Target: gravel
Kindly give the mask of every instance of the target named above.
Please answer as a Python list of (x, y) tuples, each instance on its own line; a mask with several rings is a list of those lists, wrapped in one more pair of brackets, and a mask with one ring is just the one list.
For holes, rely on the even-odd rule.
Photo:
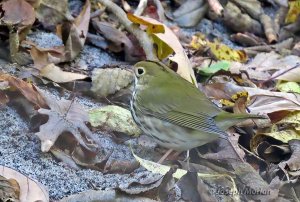
[[(40, 182), (48, 189), (50, 198), (52, 200), (56, 200), (72, 194), (96, 188), (98, 189), (105, 190), (116, 188), (120, 186), (125, 187), (131, 183), (131, 182), (138, 181), (142, 178), (157, 178), (157, 176), (143, 169), (137, 169), (133, 174), (104, 174), (98, 171), (88, 169), (74, 170), (68, 167), (63, 163), (58, 161), (49, 153), (42, 153), (40, 149), (40, 141), (34, 134), (30, 132), (27, 124), (12, 107), (4, 107), (0, 109), (1, 116), (0, 117), (0, 164), (16, 170), (27, 176)], [(115, 145), (115, 151), (112, 157), (115, 158), (132, 158), (128, 152), (129, 150), (127, 146), (123, 145)], [(109, 142), (110, 145), (112, 141), (108, 137), (104, 138), (102, 136), (101, 140)]]

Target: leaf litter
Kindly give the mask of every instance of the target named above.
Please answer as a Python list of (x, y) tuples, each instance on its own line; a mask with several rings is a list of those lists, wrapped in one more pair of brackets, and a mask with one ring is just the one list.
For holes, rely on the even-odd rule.
[[(9, 0), (1, 4), (3, 19), (0, 35), (9, 44), (10, 56), (8, 60), (22, 64), (30, 64), (33, 59), (35, 71), (11, 75), (1, 73), (1, 110), (9, 110), (13, 106), (26, 121), (34, 121), (32, 132), (24, 136), (21, 132), (4, 134), (11, 144), (16, 145), (14, 138), (29, 137), (36, 142), (34, 155), (41, 151), (45, 152), (49, 151), (71, 172), (61, 171), (69, 176), (76, 173), (81, 188), (70, 193), (91, 189), (90, 182), (95, 183), (100, 187), (110, 187), (136, 198), (138, 193), (150, 200), (223, 200), (245, 201), (252, 200), (297, 199), (299, 190), (299, 160), (298, 121), (299, 101), (298, 90), (299, 58), (296, 51), (298, 19), (299, 13), (292, 10), (298, 5), (289, 2), (290, 8), (281, 5), (273, 20), (261, 6), (272, 6), (255, 1), (251, 4), (236, 0), (223, 5), (216, 0), (209, 0), (208, 3), (198, 2), (193, 11), (178, 1), (173, 6), (163, 1), (150, 1), (139, 7), (139, 15), (126, 14), (110, 1), (102, 0), (96, 5), (87, 1), (77, 9), (69, 8), (67, 1), (61, 1), (52, 6), (45, 0), (38, 3), (22, 0)], [(93, 36), (93, 44), (103, 44), (98, 46), (127, 62), (137, 61), (147, 58), (161, 61), (172, 65), (172, 69), (196, 85), (191, 59), (206, 81), (201, 89), (219, 106), (236, 113), (248, 112), (267, 115), (269, 120), (244, 123), (227, 131), (234, 149), (228, 147), (228, 142), (221, 140), (191, 153), (191, 162), (180, 161), (184, 157), (174, 155), (169, 164), (177, 163), (180, 168), (153, 163), (159, 152), (138, 144), (142, 142), (131, 137), (122, 138), (120, 134), (129, 133), (125, 124), (130, 116), (115, 123), (102, 122), (98, 129), (90, 125), (86, 111), (95, 104), (83, 107), (76, 102), (88, 95), (106, 101), (104, 105), (114, 104), (116, 97), (123, 107), (128, 107), (128, 97), (131, 91), (132, 73), (121, 69), (92, 67), (97, 70), (97, 77), (91, 73), (89, 68), (78, 63), (76, 67), (69, 63), (75, 59), (85, 47), (87, 36)], [(180, 27), (195, 26), (204, 16), (213, 21), (221, 22), (236, 32), (234, 39), (237, 44), (252, 44), (252, 47), (243, 48), (230, 44), (226, 46), (211, 34), (200, 40), (198, 33), (179, 33), (180, 28), (170, 27), (160, 22), (166, 22), (163, 12)], [(33, 14), (37, 17), (42, 28), (57, 34), (64, 44), (59, 47), (42, 48), (35, 42), (23, 40), (33, 25), (36, 30)], [(68, 191), (62, 190), (56, 191), (47, 181), (61, 183), (55, 175), (52, 179), (43, 180), (41, 172), (32, 173), (32, 167), (25, 173), (36, 177), (50, 187), (50, 197), (57, 199), (65, 196)], [(31, 12), (26, 18), (12, 19), (20, 15), (8, 15), (8, 9), (15, 12), (14, 1), (21, 11)], [(36, 86), (42, 86), (46, 93), (53, 87), (60, 91), (59, 100), (43, 93)], [(44, 161), (43, 156), (47, 157), (52, 169), (58, 168), (49, 154), (45, 153), (34, 160), (39, 162)], [(10, 160), (12, 150), (5, 148), (8, 159), (2, 159), (5, 164), (15, 166)], [(109, 110), (99, 118), (110, 120), (117, 113)], [(111, 174), (112, 183), (107, 186), (103, 185), (104, 174)], [(136, 5), (123, 0), (124, 10), (134, 10)], [(98, 196), (121, 197), (111, 192), (98, 192)], [(183, 171), (181, 180), (177, 181), (171, 177), (178, 171)], [(94, 27), (88, 26), (92, 10), (100, 16), (93, 15)], [(187, 46), (196, 38), (200, 44), (206, 46)], [(129, 145), (140, 157), (132, 157)], [(186, 24), (186, 18), (193, 18), (192, 24)], [(140, 163), (151, 172), (138, 168)], [(164, 176), (150, 174), (156, 170)], [(117, 33), (118, 39), (113, 39), (111, 33)], [(194, 184), (189, 193), (184, 190)], [(186, 171), (191, 169), (200, 176)], [(47, 16), (53, 16), (50, 21), (46, 21)], [(69, 94), (66, 100), (62, 98), (64, 94)], [(73, 182), (68, 176), (65, 181)], [(40, 137), (40, 143), (33, 135)], [(22, 150), (29, 150), (24, 146)], [(21, 141), (16, 144), (25, 144)], [(218, 63), (220, 59), (225, 61)]]

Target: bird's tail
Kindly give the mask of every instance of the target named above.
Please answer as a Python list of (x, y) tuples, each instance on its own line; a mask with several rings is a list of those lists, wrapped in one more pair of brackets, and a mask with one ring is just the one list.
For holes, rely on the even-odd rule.
[(219, 128), (223, 130), (227, 130), (228, 128), (237, 124), (245, 120), (250, 119), (268, 119), (268, 117), (263, 115), (247, 114), (237, 114), (225, 112), (222, 112), (216, 116), (215, 119), (216, 123)]

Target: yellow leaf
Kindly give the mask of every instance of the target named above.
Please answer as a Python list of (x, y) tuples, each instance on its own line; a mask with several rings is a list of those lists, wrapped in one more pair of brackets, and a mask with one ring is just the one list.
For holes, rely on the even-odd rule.
[(171, 54), (174, 53), (173, 49), (166, 43), (158, 38), (156, 35), (153, 35), (153, 40), (154, 42), (157, 46), (157, 55), (160, 60), (161, 60), (167, 57)]
[(300, 13), (300, 0), (295, 0), (297, 1), (289, 1), (289, 10), (285, 20), (285, 23), (291, 23), (295, 22), (298, 17)]
[(234, 106), (234, 102), (224, 99), (221, 99), (220, 102), (222, 105), (232, 107)]
[[(274, 139), (278, 140), (284, 143), (289, 143), (287, 142), (293, 139), (299, 139), (300, 141), (300, 136), (299, 132), (298, 132), (294, 130), (286, 130), (284, 131), (280, 131), (268, 133), (259, 134), (255, 135), (251, 141), (251, 145), (257, 145), (261, 142), (266, 138), (270, 137)], [(255, 148), (254, 146), (253, 148)]]
[[(147, 32), (157, 46), (157, 50), (158, 50), (157, 54), (160, 60), (167, 58), (172, 61), (176, 63), (178, 67), (177, 72), (179, 75), (188, 81), (196, 85), (196, 80), (192, 66), (182, 46), (177, 37), (172, 30), (162, 23), (154, 19), (140, 16), (136, 16), (128, 13), (127, 16), (129, 20), (135, 23), (142, 25), (147, 26)], [(174, 55), (169, 55), (172, 54)]]
[(130, 21), (134, 23), (142, 25), (147, 26), (147, 30), (146, 28), (148, 34), (155, 33), (163, 33), (165, 32), (164, 25), (158, 22), (152, 21), (147, 20), (142, 18), (138, 16), (136, 16), (131, 13), (127, 13), (127, 16)]
[(242, 91), (238, 92), (231, 96), (231, 99), (235, 101), (241, 97), (246, 97), (247, 99), (248, 100), (249, 100), (249, 96), (247, 91)]
[(210, 53), (217, 59), (219, 60), (236, 61), (241, 62), (245, 62), (249, 59), (248, 58), (246, 54), (245, 51), (241, 50), (236, 50), (232, 49), (224, 44), (223, 44), (219, 42), (211, 42), (207, 40), (206, 40), (204, 36), (200, 34), (198, 34), (194, 36), (190, 44), (191, 47), (198, 50), (198, 49), (203, 50), (203, 49), (208, 48), (210, 49)]
[(283, 123), (288, 124), (286, 123), (291, 124), (295, 124), (300, 125), (300, 112), (298, 111), (294, 111), (296, 112), (292, 112), (280, 121), (277, 123)]
[(219, 60), (236, 61), (241, 62), (245, 62), (249, 59), (248, 58), (246, 54), (245, 51), (241, 50), (236, 50), (232, 49), (224, 44), (223, 44), (216, 42), (208, 42), (208, 44), (207, 44), (210, 49), (211, 53)]

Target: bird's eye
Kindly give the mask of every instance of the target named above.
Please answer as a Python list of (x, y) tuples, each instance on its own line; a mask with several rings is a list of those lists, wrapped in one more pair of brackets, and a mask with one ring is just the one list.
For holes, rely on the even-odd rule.
[(136, 70), (136, 75), (139, 76), (143, 75), (145, 73), (145, 69), (141, 67), (138, 67)]

